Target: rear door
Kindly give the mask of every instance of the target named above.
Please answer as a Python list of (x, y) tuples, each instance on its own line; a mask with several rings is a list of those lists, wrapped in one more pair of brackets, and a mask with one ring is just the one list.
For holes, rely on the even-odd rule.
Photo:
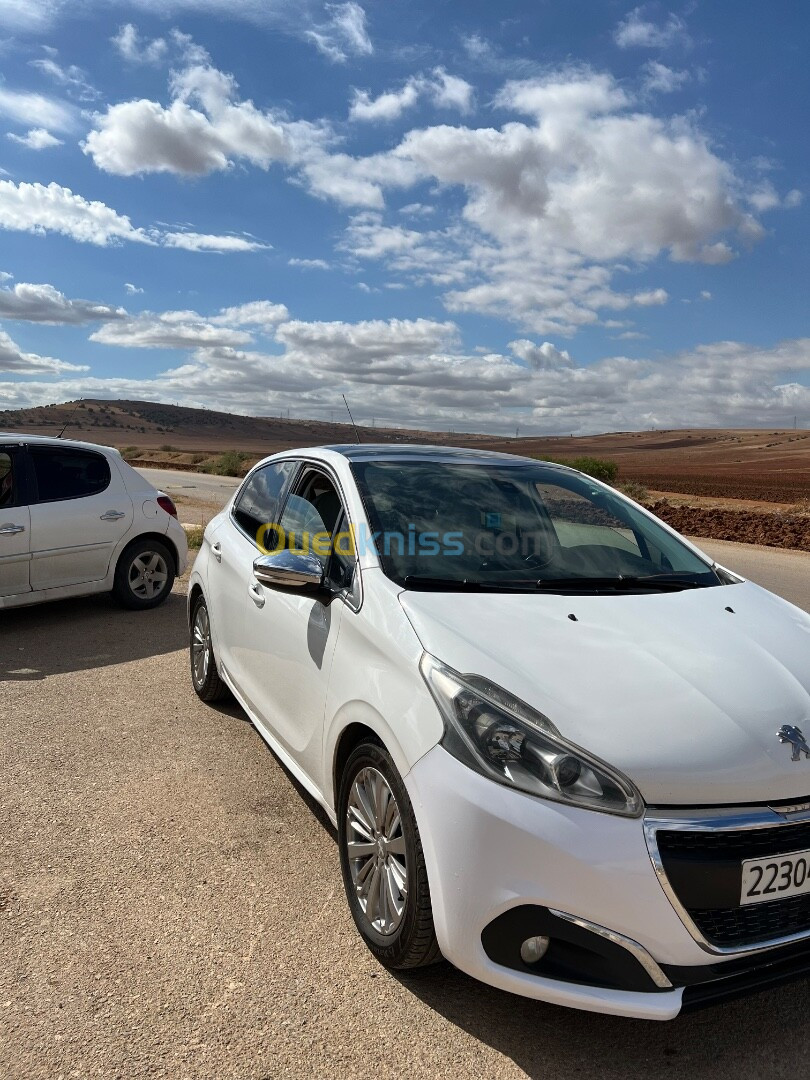
[(0, 596), (13, 596), (30, 591), (30, 512), (26, 502), (26, 486), (25, 457), (22, 448), (0, 445)]
[(103, 580), (107, 574), (114, 549), (133, 526), (133, 506), (118, 469), (112, 466), (104, 454), (70, 445), (58, 446), (47, 444), (29, 447), (35, 496), (31, 505), (31, 589), (37, 591)]

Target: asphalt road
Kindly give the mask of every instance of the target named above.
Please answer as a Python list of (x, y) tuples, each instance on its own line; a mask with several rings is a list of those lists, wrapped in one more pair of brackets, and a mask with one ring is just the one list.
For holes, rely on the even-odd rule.
[(172, 497), (179, 496), (223, 506), (240, 483), (242, 479), (207, 474), (170, 470), (141, 468), (136, 470), (154, 486), (163, 490)]

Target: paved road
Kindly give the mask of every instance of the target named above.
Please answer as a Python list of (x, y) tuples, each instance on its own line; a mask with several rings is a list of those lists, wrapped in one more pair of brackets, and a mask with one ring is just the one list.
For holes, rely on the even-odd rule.
[(688, 1080), (805, 1076), (806, 983), (661, 1025), (583, 1014), (528, 1001), (481, 986), (445, 965), (416, 976), (393, 977), (362, 947), (347, 913), (333, 832), (307, 796), (295, 786), (237, 707), (211, 708), (198, 703), (188, 682), (183, 597), (177, 593), (154, 613), (121, 612), (105, 597), (5, 613), (0, 632), (0, 1075), (6, 1080), (54, 1080), (58, 1077), (188, 1080), (323, 1077), (529, 1077), (548, 1080), (597, 1075), (603, 1080), (667, 1077)]
[(152, 484), (173, 497), (177, 495), (187, 498), (211, 503), (220, 507), (224, 505), (241, 481), (237, 478), (182, 471), (143, 468), (137, 470)]

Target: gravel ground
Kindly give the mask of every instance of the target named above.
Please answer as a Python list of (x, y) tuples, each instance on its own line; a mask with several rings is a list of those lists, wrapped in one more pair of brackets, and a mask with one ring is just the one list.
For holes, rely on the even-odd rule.
[(394, 977), (378, 966), (354, 933), (342, 891), (334, 837), (329, 824), (284, 771), (238, 709), (204, 707), (192, 693), (186, 670), (184, 600), (180, 587), (164, 606), (150, 613), (121, 612), (105, 597), (3, 613), (0, 631), (0, 1050), (0, 1076), (22, 1080), (69, 1078), (216, 1078), (460, 1076), (570, 1078), (804, 1076), (807, 982), (662, 1025), (608, 1018), (551, 1007), (491, 990), (442, 965), (419, 977)]

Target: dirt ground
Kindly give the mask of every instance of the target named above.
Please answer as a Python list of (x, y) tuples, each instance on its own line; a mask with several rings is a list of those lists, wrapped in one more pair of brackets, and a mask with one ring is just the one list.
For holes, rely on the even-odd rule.
[(279, 764), (237, 707), (204, 707), (192, 693), (187, 670), (185, 611), (182, 582), (166, 604), (151, 613), (123, 612), (105, 597), (6, 612), (0, 625), (0, 951), (0, 1076), (5, 1080), (242, 1080), (458, 1077), (627, 1080), (739, 1080), (740, 1076), (793, 1080), (806, 1074), (805, 1026), (808, 992), (804, 982), (664, 1024), (616, 1019), (557, 1008), (492, 990), (443, 965), (417, 976), (392, 976), (375, 962), (354, 931), (342, 891), (334, 834), (323, 816)]

